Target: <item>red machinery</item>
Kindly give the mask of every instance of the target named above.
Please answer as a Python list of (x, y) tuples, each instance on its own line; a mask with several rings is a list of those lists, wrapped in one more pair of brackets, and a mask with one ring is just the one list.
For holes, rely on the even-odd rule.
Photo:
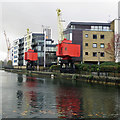
[(66, 39), (65, 38), (62, 42), (57, 45), (56, 57), (57, 56), (62, 58), (60, 63), (61, 67), (61, 72), (73, 72), (75, 69), (74, 70), (75, 66), (74, 68), (74, 63), (72, 59), (72, 57), (80, 57), (80, 45), (76, 44), (72, 44), (72, 41)]
[(37, 62), (38, 58), (38, 54), (33, 51), (35, 50), (29, 49), (26, 53), (25, 51), (25, 57), (24, 58), (27, 62), (28, 60), (27, 64), (26, 68), (27, 66), (27, 69), (34, 69), (35, 63), (36, 60)]

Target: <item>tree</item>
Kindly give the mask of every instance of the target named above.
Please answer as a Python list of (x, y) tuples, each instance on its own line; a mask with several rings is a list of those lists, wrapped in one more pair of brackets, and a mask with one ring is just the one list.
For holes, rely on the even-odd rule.
[(111, 56), (109, 57), (115, 61), (119, 58), (117, 57), (120, 57), (120, 34), (115, 35), (111, 40), (110, 43), (107, 44), (107, 48), (105, 48), (105, 52)]

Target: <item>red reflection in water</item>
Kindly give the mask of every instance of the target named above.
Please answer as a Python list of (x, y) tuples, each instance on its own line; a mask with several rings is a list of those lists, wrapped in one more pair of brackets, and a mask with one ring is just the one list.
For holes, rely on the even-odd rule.
[(82, 115), (81, 101), (79, 97), (77, 95), (76, 91), (72, 89), (59, 89), (58, 93), (57, 94), (58, 96), (56, 98), (57, 105), (57, 109), (59, 116), (59, 118), (78, 118), (79, 116), (79, 119)]
[(26, 86), (31, 87), (35, 87), (37, 84), (36, 78), (34, 77), (26, 77)]

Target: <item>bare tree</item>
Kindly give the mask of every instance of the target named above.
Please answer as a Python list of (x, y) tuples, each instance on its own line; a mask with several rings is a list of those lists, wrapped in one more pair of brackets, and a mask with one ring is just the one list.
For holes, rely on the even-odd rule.
[(105, 47), (105, 52), (110, 55), (110, 58), (115, 61), (120, 57), (120, 34), (115, 35), (111, 40), (109, 44), (108, 42), (106, 49)]

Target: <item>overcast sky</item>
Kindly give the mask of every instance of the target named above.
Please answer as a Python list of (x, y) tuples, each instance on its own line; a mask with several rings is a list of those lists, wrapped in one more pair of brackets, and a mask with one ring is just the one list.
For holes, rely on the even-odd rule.
[(29, 28), (31, 32), (42, 32), (42, 25), (49, 26), (50, 26), (53, 32), (52, 33), (53, 38), (56, 43), (58, 41), (57, 26), (57, 18), (56, 9), (59, 8), (62, 10), (62, 17), (65, 21), (64, 25), (64, 29), (71, 21), (77, 22), (76, 21), (82, 22), (80, 21), (95, 22), (106, 22), (111, 21), (116, 18), (117, 18), (118, 12), (118, 1), (120, 0), (101, 0), (101, 2), (96, 0), (98, 2), (93, 1), (81, 0), (78, 2), (77, 0), (68, 2), (46, 2), (48, 1), (42, 2), (31, 2), (20, 2), (9, 2), (4, 0), (4, 2), (1, 2), (0, 7), (0, 29), (2, 39), (0, 39), (0, 59), (5, 59), (7, 51), (6, 44), (4, 37), (3, 31), (5, 30), (8, 38), (9, 38), (11, 43), (16, 39), (22, 37), (25, 33), (26, 35), (26, 29)]

